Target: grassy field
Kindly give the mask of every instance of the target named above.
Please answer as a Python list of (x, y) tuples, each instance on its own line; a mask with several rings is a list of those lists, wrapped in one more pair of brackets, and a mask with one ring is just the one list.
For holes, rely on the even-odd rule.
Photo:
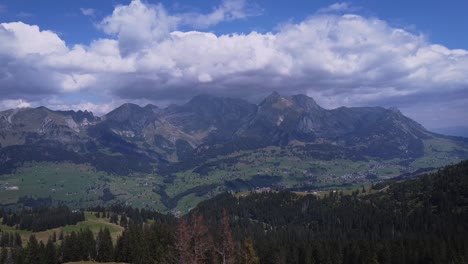
[[(4, 175), (0, 177), (0, 203), (4, 205), (13, 204), (17, 202), (19, 197), (45, 198), (50, 197), (55, 201), (63, 202), (73, 209), (85, 208), (93, 206), (121, 203), (143, 208), (148, 207), (158, 210), (164, 210), (159, 200), (159, 196), (152, 191), (152, 185), (156, 183), (162, 182), (162, 178), (149, 175), (116, 176), (97, 171), (93, 168), (87, 165), (81, 165), (66, 163), (30, 163), (18, 169), (14, 174)], [(113, 200), (106, 200), (103, 196), (103, 191), (108, 188), (115, 197)]]

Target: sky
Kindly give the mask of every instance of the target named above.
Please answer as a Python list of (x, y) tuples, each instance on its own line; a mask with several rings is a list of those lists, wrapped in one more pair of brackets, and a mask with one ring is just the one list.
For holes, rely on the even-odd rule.
[(211, 0), (197, 1), (109, 0), (43, 1), (23, 0), (0, 0), (0, 109), (44, 106), (54, 109), (90, 110), (99, 116), (128, 101), (142, 105), (150, 103), (163, 107), (173, 103), (181, 104), (200, 93), (242, 98), (256, 103), (273, 91), (286, 95), (303, 93), (312, 97), (325, 108), (370, 106), (397, 107), (405, 114), (428, 128), (468, 125), (468, 18), (465, 14), (468, 7), (467, 0), (389, 1), (366, 0), (342, 2), (323, 0), (300, 1), (296, 0)]

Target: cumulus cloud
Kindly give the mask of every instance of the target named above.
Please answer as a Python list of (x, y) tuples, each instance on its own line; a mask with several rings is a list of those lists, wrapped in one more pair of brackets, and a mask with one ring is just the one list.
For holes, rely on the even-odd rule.
[(121, 5), (116, 7), (111, 15), (103, 19), (99, 26), (105, 33), (118, 37), (120, 51), (123, 56), (127, 56), (140, 50), (150, 48), (151, 45), (156, 43), (167, 36), (171, 31), (175, 29), (178, 22), (178, 18), (169, 15), (165, 9), (161, 4), (157, 5), (153, 5), (145, 4), (138, 0), (134, 0), (130, 4), (125, 6)]
[(140, 0), (134, 0), (128, 5), (121, 5), (116, 7), (111, 15), (105, 17), (99, 26), (105, 33), (116, 36), (119, 41), (119, 48), (122, 55), (127, 56), (134, 53), (148, 48), (169, 37), (171, 32), (181, 25), (189, 25), (196, 28), (206, 28), (224, 21), (230, 21), (244, 18), (259, 14), (259, 9), (248, 5), (245, 0), (224, 0), (221, 5), (208, 14), (193, 13), (185, 13), (170, 15), (161, 4), (153, 5), (141, 2)]
[[(231, 19), (241, 19), (249, 15), (244, 1), (225, 1), (207, 15), (198, 15), (203, 22), (195, 23), (192, 31), (179, 31), (184, 19), (194, 14), (171, 14), (161, 5), (151, 5), (135, 0), (128, 5), (117, 6), (111, 14), (103, 19), (99, 27), (109, 37), (95, 40), (88, 44), (69, 47), (56, 33), (22, 23), (4, 23), (0, 25), (0, 89), (5, 100), (37, 100), (36, 95), (50, 95), (90, 93), (119, 102), (127, 100), (148, 100), (170, 102), (185, 100), (198, 93), (204, 93), (247, 98), (255, 100), (275, 90), (283, 94), (302, 93), (315, 97), (317, 101), (326, 107), (375, 105), (400, 107), (415, 117), (427, 117), (424, 111), (437, 104), (441, 110), (437, 116), (457, 113), (458, 121), (468, 123), (464, 115), (467, 106), (459, 99), (468, 98), (468, 51), (460, 49), (455, 50), (430, 42), (425, 36), (412, 33), (400, 28), (396, 28), (381, 20), (353, 14), (340, 14), (333, 12), (350, 8), (347, 4), (330, 5), (327, 12), (321, 11), (299, 23), (284, 25), (275, 32), (220, 35), (194, 30)], [(73, 105), (97, 109), (105, 109), (79, 102)]]
[(11, 23), (4, 23), (0, 24), (0, 31), (2, 35), (2, 40), (6, 42), (7, 41), (12, 45), (10, 50), (0, 50), (3, 53), (12, 53), (18, 57), (25, 57), (29, 55), (46, 55), (54, 53), (63, 53), (67, 51), (65, 43), (58, 35), (53, 32), (45, 30), (41, 32), (38, 26), (25, 24), (21, 22), (15, 22)]

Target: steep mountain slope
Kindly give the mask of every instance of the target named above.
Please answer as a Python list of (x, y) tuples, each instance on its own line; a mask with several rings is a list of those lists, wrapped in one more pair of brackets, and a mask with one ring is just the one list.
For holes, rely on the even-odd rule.
[(256, 109), (256, 105), (247, 102), (239, 99), (225, 98), (221, 98), (208, 95), (200, 95), (195, 97), (187, 103), (181, 106), (175, 106), (167, 108), (160, 116), (173, 125), (179, 128), (186, 133), (194, 137), (194, 143), (222, 143), (231, 140), (237, 136), (238, 131), (241, 131), (251, 118), (255, 115)]
[(377, 107), (347, 108), (343, 107), (332, 110), (326, 110), (320, 107), (313, 99), (303, 95), (298, 95), (290, 97), (284, 97), (274, 93), (264, 100), (259, 106), (258, 112), (254, 120), (253, 119), (245, 133), (248, 136), (263, 138), (268, 137), (272, 143), (283, 144), (288, 144), (295, 140), (305, 142), (318, 142), (353, 148), (368, 155), (385, 158), (400, 157), (419, 157), (423, 155), (423, 145), (422, 140), (433, 136), (420, 125), (401, 114), (398, 110)]

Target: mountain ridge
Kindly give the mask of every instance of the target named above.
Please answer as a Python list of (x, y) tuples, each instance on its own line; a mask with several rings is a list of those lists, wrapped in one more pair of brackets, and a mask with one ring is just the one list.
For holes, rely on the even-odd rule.
[(158, 164), (177, 163), (193, 160), (201, 162), (238, 151), (263, 148), (269, 146), (296, 146), (297, 151), (309, 153), (313, 149), (339, 149), (343, 153), (355, 153), (363, 159), (370, 157), (385, 159), (401, 158), (412, 159), (423, 157), (425, 150), (424, 140), (441, 137), (427, 130), (421, 125), (393, 108), (388, 109), (380, 107), (341, 107), (329, 110), (321, 107), (314, 99), (305, 95), (284, 96), (274, 92), (257, 105), (241, 99), (219, 97), (205, 94), (197, 95), (185, 104), (160, 108), (154, 105), (141, 106), (130, 103), (123, 104), (101, 117), (97, 117), (90, 111), (54, 111), (45, 107), (14, 109), (0, 112), (0, 146), (31, 145), (47, 146), (48, 144), (84, 155), (96, 152), (105, 155), (134, 155)]
[[(392, 108), (388, 109), (377, 107), (343, 107), (327, 110), (318, 105), (313, 98), (303, 95), (282, 96), (275, 91), (257, 105), (241, 99), (219, 97), (203, 94), (195, 96), (185, 104), (162, 108), (152, 105), (141, 106), (129, 103), (123, 104), (101, 117), (95, 117), (92, 112), (84, 111), (55, 111), (44, 107), (15, 109), (0, 112), (0, 130), (11, 129), (13, 117), (18, 113), (27, 112), (30, 119), (43, 119), (42, 130), (47, 130), (48, 123), (59, 124), (63, 130), (70, 130), (79, 134), (80, 129), (98, 124), (106, 124), (112, 132), (126, 139), (142, 137), (147, 144), (155, 144), (154, 140), (147, 135), (155, 136), (154, 130), (147, 127), (165, 127), (166, 132), (158, 131), (158, 135), (174, 144), (178, 140), (184, 140), (193, 147), (206, 143), (213, 144), (243, 137), (259, 137), (266, 138), (274, 144), (287, 144), (293, 140), (312, 142), (318, 139), (325, 139), (331, 141), (341, 140), (349, 143), (353, 140), (340, 138), (353, 133), (365, 139), (383, 132), (374, 125), (383, 123), (380, 119), (388, 119), (389, 126), (400, 130), (415, 137), (421, 137), (430, 136), (431, 132), (427, 131), (424, 127)], [(372, 135), (366, 135), (365, 131), (372, 131)], [(36, 133), (41, 130), (36, 123)], [(19, 126), (27, 127), (21, 121)], [(56, 114), (55, 119), (49, 116)]]

